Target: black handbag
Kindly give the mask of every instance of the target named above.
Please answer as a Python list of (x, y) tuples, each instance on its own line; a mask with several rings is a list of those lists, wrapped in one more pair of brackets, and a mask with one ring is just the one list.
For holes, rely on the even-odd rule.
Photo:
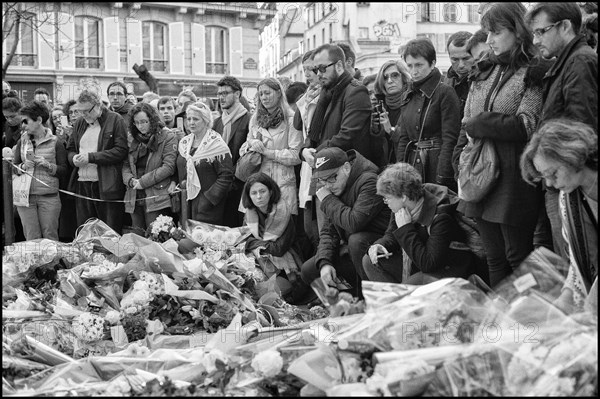
[(240, 181), (246, 182), (250, 175), (259, 172), (262, 162), (262, 154), (253, 151), (249, 151), (239, 158), (236, 166), (235, 175)]

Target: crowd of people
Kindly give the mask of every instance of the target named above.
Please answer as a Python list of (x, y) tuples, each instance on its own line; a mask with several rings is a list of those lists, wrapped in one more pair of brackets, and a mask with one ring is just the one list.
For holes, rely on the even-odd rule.
[[(587, 297), (597, 297), (597, 189), (598, 155), (597, 126), (598, 89), (597, 34), (590, 36), (577, 3), (536, 3), (528, 10), (520, 3), (486, 3), (477, 33), (459, 31), (450, 36), (446, 46), (452, 64), (445, 77), (436, 66), (436, 50), (429, 38), (410, 39), (397, 58), (385, 62), (376, 74), (363, 77), (355, 65), (356, 56), (348, 45), (329, 43), (303, 54), (302, 63), (306, 83), (267, 78), (259, 82), (253, 109), (244, 97), (240, 80), (228, 75), (217, 82), (217, 102), (199, 98), (191, 91), (182, 91), (176, 99), (147, 92), (139, 104), (121, 81), (107, 87), (108, 104), (103, 103), (100, 92), (84, 89), (76, 99), (52, 108), (47, 91), (36, 91), (34, 101), (24, 104), (5, 88), (3, 146), (13, 148), (15, 175), (32, 174), (27, 206), (16, 206), (25, 239), (73, 240), (76, 228), (95, 216), (121, 234), (125, 226), (142, 233), (161, 214), (181, 220), (183, 206), (192, 220), (234, 227), (248, 225), (252, 235), (246, 246), (269, 275), (277, 274), (287, 285), (290, 302), (301, 302), (315, 278), (361, 297), (362, 280), (422, 284), (444, 277), (476, 278), (493, 288), (538, 247), (547, 247), (569, 262), (567, 282), (559, 302), (562, 307), (581, 306)], [(458, 178), (465, 147), (482, 139), (492, 144), (498, 161), (498, 177), (490, 191), (479, 202), (462, 199)], [(472, 220), (486, 256), (478, 256), (471, 244), (464, 220)]]

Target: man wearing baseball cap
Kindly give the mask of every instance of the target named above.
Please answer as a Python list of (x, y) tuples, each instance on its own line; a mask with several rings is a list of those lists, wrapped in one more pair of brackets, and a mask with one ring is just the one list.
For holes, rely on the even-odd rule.
[(316, 195), (321, 202), (321, 209), (325, 215), (324, 223), (319, 235), (319, 243), (316, 255), (305, 262), (302, 267), (302, 279), (309, 284), (317, 278), (321, 277), (324, 283), (335, 288), (341, 276), (355, 288), (354, 295), (362, 297), (360, 282), (367, 277), (362, 268), (362, 258), (372, 243), (384, 235), (390, 215), (389, 208), (384, 205), (382, 197), (377, 194), (376, 187), (378, 167), (355, 150), (344, 151), (336, 147), (327, 147), (315, 153), (315, 167), (313, 176), (318, 188)]

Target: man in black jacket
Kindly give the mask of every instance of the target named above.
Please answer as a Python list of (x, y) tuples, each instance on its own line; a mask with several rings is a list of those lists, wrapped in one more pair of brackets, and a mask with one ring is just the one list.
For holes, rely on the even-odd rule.
[[(236, 78), (232, 76), (224, 76), (217, 84), (217, 97), (222, 110), (222, 115), (214, 121), (213, 129), (222, 135), (223, 139), (227, 144), (231, 152), (234, 169), (240, 157), (239, 152), (241, 147), (247, 138), (249, 127), (249, 123), (251, 115), (247, 110), (240, 102), (240, 98), (242, 95), (242, 87), (240, 81)], [(240, 203), (244, 182), (240, 180), (236, 177), (231, 188), (226, 200), (224, 222), (226, 226), (233, 227), (240, 227), (243, 223), (243, 214), (237, 210)]]
[[(577, 3), (552, 3), (538, 3), (529, 10), (526, 19), (533, 33), (533, 41), (544, 58), (549, 59), (556, 57), (556, 61), (544, 77), (544, 103), (539, 126), (548, 120), (561, 117), (568, 118), (588, 124), (597, 132), (598, 124), (598, 58), (596, 52), (588, 46), (584, 35), (580, 34), (582, 19), (581, 11)], [(568, 254), (561, 230), (561, 222), (558, 206), (558, 190), (548, 187), (545, 196), (546, 211), (551, 225), (553, 247), (555, 252), (568, 260)], [(538, 224), (536, 236), (542, 227)]]
[[(380, 155), (381, 151), (371, 150), (370, 130), (371, 116), (372, 111), (370, 98), (367, 89), (350, 75), (346, 69), (344, 52), (336, 45), (326, 44), (319, 47), (314, 51), (313, 70), (318, 77), (322, 88), (305, 144), (300, 151), (300, 158), (308, 163), (311, 167), (315, 168), (315, 152), (328, 147), (338, 147), (345, 151), (353, 149), (373, 162)], [(317, 211), (317, 219), (320, 230), (324, 216)], [(316, 188), (313, 183), (309, 191), (309, 195), (314, 195)], [(315, 206), (319, 209), (319, 202), (315, 201)]]
[(129, 110), (135, 105), (127, 100), (129, 94), (126, 87), (124, 83), (116, 81), (109, 85), (107, 89), (107, 93), (108, 99), (110, 103), (110, 110), (117, 113), (122, 116), (125, 122), (127, 129), (129, 125)]
[(467, 51), (467, 42), (472, 36), (471, 32), (464, 31), (460, 31), (451, 35), (447, 42), (447, 50), (451, 62), (451, 66), (448, 71), (443, 83), (453, 87), (460, 100), (461, 120), (462, 120), (464, 109), (470, 86), (468, 76), (472, 69), (474, 64), (474, 59), (471, 54)]
[[(125, 122), (121, 116), (103, 107), (100, 97), (96, 92), (85, 90), (78, 97), (76, 106), (81, 114), (73, 126), (73, 132), (69, 140), (67, 147), (69, 161), (74, 168), (69, 184), (69, 191), (88, 197), (107, 201), (118, 200), (123, 200), (125, 192), (125, 186), (122, 179), (122, 165), (128, 154), (127, 133)], [(121, 234), (125, 215), (123, 203), (94, 201), (76, 197), (76, 209), (78, 226), (84, 224), (88, 219), (93, 217), (102, 220), (117, 233)]]
[(390, 214), (389, 208), (384, 205), (382, 198), (376, 192), (378, 167), (354, 150), (345, 151), (336, 147), (328, 147), (316, 153), (316, 166), (313, 176), (320, 187), (316, 195), (321, 201), (321, 209), (325, 215), (325, 220), (319, 236), (319, 243), (316, 255), (302, 265), (302, 279), (309, 284), (316, 278), (321, 277), (325, 284), (335, 287), (339, 275), (355, 287), (354, 295), (361, 296), (360, 282), (367, 278), (362, 268), (362, 258), (371, 244), (382, 236), (386, 230)]

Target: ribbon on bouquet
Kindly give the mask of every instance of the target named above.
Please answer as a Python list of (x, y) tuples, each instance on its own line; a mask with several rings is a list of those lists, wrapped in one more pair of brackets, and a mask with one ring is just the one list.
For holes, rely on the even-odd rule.
[[(118, 200), (104, 200), (85, 196), (75, 193), (66, 190), (58, 189), (59, 192), (72, 196), (79, 198), (98, 202), (121, 203), (127, 203), (130, 201)], [(35, 180), (41, 184), (45, 186), (51, 188), (55, 188), (37, 178), (28, 172), (24, 170), (17, 165), (11, 162), (12, 166), (20, 172), (30, 176)], [(161, 194), (143, 198), (146, 199), (151, 199), (158, 198), (166, 196), (170, 196), (179, 192), (184, 191), (179, 187), (178, 183), (174, 191), (170, 194)]]

